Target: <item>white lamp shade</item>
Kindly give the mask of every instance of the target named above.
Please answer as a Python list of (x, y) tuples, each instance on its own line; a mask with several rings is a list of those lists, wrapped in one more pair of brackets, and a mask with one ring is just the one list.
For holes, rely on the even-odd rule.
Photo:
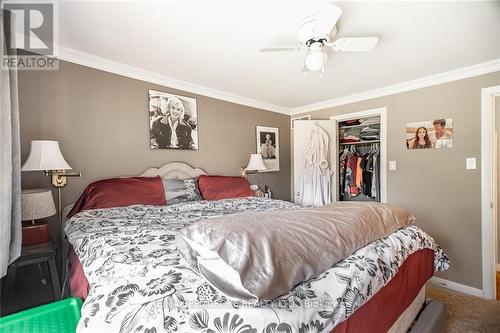
[(65, 160), (61, 152), (57, 141), (33, 140), (31, 143), (31, 147), (29, 155), (27, 159), (21, 167), (21, 171), (29, 171), (52, 170), (68, 170), (72, 169)]
[(51, 191), (48, 189), (31, 189), (27, 190), (23, 190), (21, 196), (21, 219), (23, 221), (40, 219), (55, 215), (56, 211)]
[(251, 154), (249, 162), (247, 166), (246, 170), (251, 171), (262, 171), (267, 170), (267, 168), (264, 163), (261, 154)]

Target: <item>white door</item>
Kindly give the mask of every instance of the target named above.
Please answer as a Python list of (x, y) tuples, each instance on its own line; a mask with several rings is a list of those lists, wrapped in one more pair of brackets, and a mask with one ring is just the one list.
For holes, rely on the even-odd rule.
[[(294, 202), (299, 204), (298, 200), (300, 197), (300, 187), (302, 171), (304, 167), (304, 152), (308, 137), (316, 124), (317, 124), (329, 135), (329, 155), (330, 169), (335, 170), (334, 164), (336, 160), (335, 158), (336, 150), (336, 128), (335, 121), (331, 120), (294, 120), (293, 139), (293, 148), (294, 186)], [(336, 190), (337, 186), (336, 183), (337, 176), (333, 173), (331, 180), (331, 185), (332, 201), (337, 200)]]

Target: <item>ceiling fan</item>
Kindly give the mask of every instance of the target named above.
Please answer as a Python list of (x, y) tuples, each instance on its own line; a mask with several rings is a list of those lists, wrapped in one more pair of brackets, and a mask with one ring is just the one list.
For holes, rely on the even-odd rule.
[(328, 57), (326, 51), (330, 47), (333, 51), (342, 52), (364, 52), (373, 50), (378, 41), (378, 37), (356, 37), (333, 39), (337, 32), (336, 24), (342, 13), (342, 9), (332, 4), (326, 4), (316, 14), (310, 15), (305, 18), (299, 23), (297, 36), (300, 44), (296, 46), (279, 47), (261, 48), (260, 52), (279, 52), (286, 51), (290, 52), (294, 51), (307, 50), (304, 62), (304, 67), (303, 72), (308, 71), (323, 71)]

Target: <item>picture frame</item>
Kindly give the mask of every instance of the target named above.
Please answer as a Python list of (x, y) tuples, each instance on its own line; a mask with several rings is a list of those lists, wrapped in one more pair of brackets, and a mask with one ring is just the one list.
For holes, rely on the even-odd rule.
[(195, 98), (184, 96), (153, 90), (149, 90), (149, 115), (150, 149), (167, 149), (190, 150), (198, 150), (199, 146), (198, 123), (198, 116), (196, 100)]
[(280, 170), (279, 151), (279, 130), (277, 127), (257, 126), (256, 129), (256, 143), (257, 141), (256, 149), (257, 153), (261, 154), (264, 162), (267, 168), (267, 170), (259, 172), (276, 172)]
[(433, 120), (416, 122), (406, 124), (406, 144), (407, 150), (436, 149), (440, 149), (453, 148), (453, 118), (442, 118)]

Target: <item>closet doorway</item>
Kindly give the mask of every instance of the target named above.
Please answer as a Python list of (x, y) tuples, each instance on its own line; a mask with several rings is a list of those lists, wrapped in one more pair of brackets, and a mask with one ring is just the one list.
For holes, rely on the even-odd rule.
[[(374, 201), (387, 202), (387, 172), (386, 168), (387, 122), (387, 115), (386, 108), (377, 108), (379, 109), (368, 110), (335, 116), (333, 116), (328, 120), (300, 120), (294, 121), (293, 136), (293, 165), (294, 169), (293, 180), (294, 192), (293, 199), (295, 203), (301, 203), (301, 186), (306, 157), (305, 153), (308, 140), (315, 126), (318, 126), (327, 133), (329, 139), (328, 148), (328, 163), (330, 171), (330, 191), (331, 201), (349, 200), (362, 201)], [(376, 149), (378, 154), (371, 156), (376, 158), (377, 173), (372, 173), (377, 180), (374, 192), (368, 191), (364, 193), (366, 188), (364, 183), (360, 185), (359, 180), (357, 186), (361, 195), (342, 195), (341, 188), (345, 186), (342, 181), (339, 164), (340, 160), (340, 153), (348, 146), (352, 146), (351, 150), (356, 151), (364, 155), (369, 154), (371, 149)], [(366, 119), (370, 122), (367, 118), (376, 118), (376, 123), (365, 124), (361, 121), (358, 125), (347, 126), (349, 128), (360, 130), (359, 142), (353, 142), (349, 145), (341, 141), (340, 135), (344, 136), (346, 129), (346, 121)], [(364, 128), (376, 129), (376, 131), (366, 130), (361, 134)]]
[[(333, 170), (337, 180), (347, 178), (343, 174), (342, 165), (349, 162), (341, 160), (346, 157), (342, 152), (353, 152), (360, 156), (360, 161), (364, 162), (362, 156), (370, 156), (375, 153), (373, 160), (369, 159), (370, 163), (377, 162), (371, 166), (371, 170), (377, 169), (369, 176), (374, 180), (372, 184), (367, 184), (365, 177), (361, 182), (361, 188), (359, 180), (354, 188), (356, 192), (359, 187), (360, 194), (348, 192), (350, 185), (341, 180), (335, 182), (333, 192), (335, 196), (334, 200), (349, 201), (378, 201), (386, 203), (387, 199), (387, 112), (386, 107), (333, 116), (329, 117), (334, 123), (335, 129), (333, 159)], [(366, 184), (372, 189), (366, 191)]]

